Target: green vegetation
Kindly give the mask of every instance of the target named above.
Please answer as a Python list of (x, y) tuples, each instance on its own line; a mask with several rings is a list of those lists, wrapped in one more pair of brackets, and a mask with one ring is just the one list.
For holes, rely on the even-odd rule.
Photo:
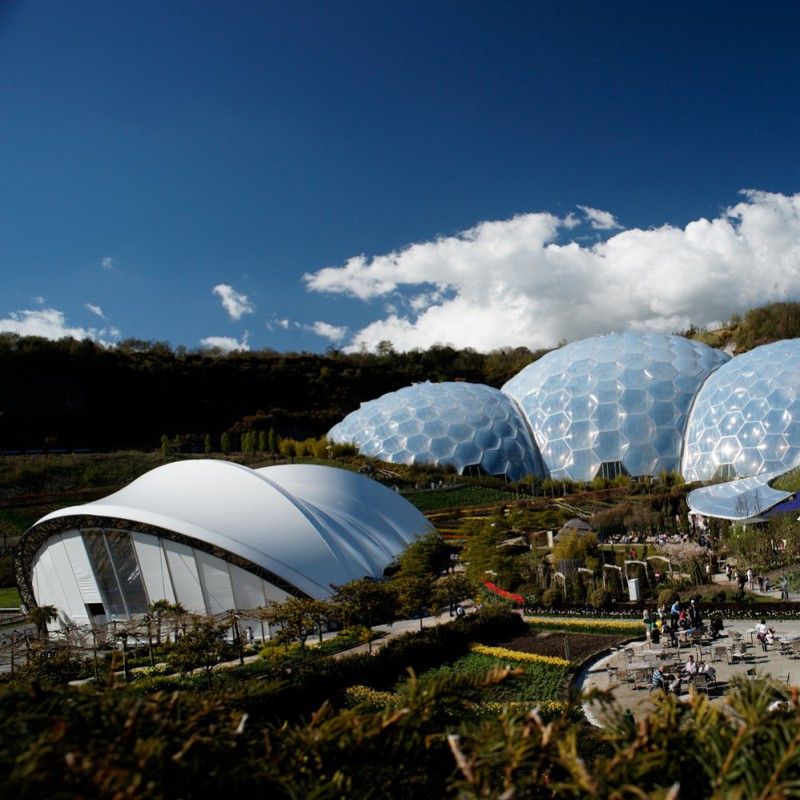
[(0, 608), (18, 608), (20, 605), (20, 597), (16, 587), (7, 587), (5, 588), (0, 588)]
[(443, 509), (458, 508), (494, 503), (513, 501), (519, 497), (518, 493), (491, 487), (458, 485), (454, 487), (446, 487), (405, 493), (405, 497), (424, 513)]

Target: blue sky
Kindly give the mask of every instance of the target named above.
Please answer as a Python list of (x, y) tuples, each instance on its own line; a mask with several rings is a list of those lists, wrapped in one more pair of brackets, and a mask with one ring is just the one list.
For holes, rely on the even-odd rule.
[(442, 343), (485, 351), (507, 346), (545, 347), (597, 333), (627, 330), (683, 331), (689, 324), (710, 325), (767, 302), (800, 299), (800, 47), (800, 7), (793, 3), (477, 2), (473, 0), (290, 2), (103, 0), (0, 2), (0, 270), (0, 330), (48, 336), (90, 337), (110, 344), (129, 338), (168, 342), (175, 347), (324, 352), (331, 347), (352, 350), (390, 340), (399, 351)]

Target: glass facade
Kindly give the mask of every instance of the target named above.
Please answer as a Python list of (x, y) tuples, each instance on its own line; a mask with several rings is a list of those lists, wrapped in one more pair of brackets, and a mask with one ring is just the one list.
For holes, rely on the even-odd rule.
[(488, 386), (457, 382), (435, 384), (426, 382), (401, 389), (364, 404), (329, 431), (328, 437), (331, 441), (356, 444), (362, 454), (390, 463), (424, 463), (442, 466), (452, 465), (461, 474), (489, 474), (517, 481), (528, 475), (545, 476), (542, 462), (524, 419), (511, 399), (498, 390)]
[(626, 473), (632, 476), (657, 476), (663, 471), (679, 471), (684, 430), (694, 396), (708, 376), (731, 358), (725, 353), (684, 337), (658, 334), (626, 333), (596, 337), (569, 344), (532, 363), (503, 386), (501, 390), (516, 400), (525, 413), (551, 478), (590, 481), (596, 476)]
[(709, 377), (698, 394), (688, 423), (682, 468), (686, 481), (702, 481), (727, 477), (756, 475), (760, 473), (786, 471), (800, 463), (800, 340), (784, 340), (756, 348), (732, 359)]
[(140, 569), (129, 533), (122, 531), (91, 530), (83, 532), (82, 536), (99, 591), (107, 615), (122, 617), (146, 613), (149, 605)]

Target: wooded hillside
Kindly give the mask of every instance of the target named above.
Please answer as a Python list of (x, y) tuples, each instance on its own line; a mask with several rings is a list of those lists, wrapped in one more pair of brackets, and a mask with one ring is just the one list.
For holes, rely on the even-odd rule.
[[(443, 346), (397, 354), (388, 341), (381, 344), (375, 353), (344, 354), (334, 349), (323, 355), (304, 353), (279, 353), (268, 350), (227, 354), (173, 348), (166, 343), (127, 340), (112, 348), (73, 339), (53, 340), (0, 333), (0, 451), (41, 449), (156, 450), (163, 435), (183, 438), (188, 449), (199, 449), (206, 434), (217, 442), (222, 434), (274, 429), (279, 436), (300, 439), (320, 436), (363, 402), (419, 381), (465, 381), (499, 387), (546, 352), (509, 347), (486, 354)], [(748, 312), (743, 319), (734, 315), (728, 324), (716, 331), (691, 329), (684, 334), (739, 353), (775, 339), (800, 337), (800, 303), (780, 303)]]

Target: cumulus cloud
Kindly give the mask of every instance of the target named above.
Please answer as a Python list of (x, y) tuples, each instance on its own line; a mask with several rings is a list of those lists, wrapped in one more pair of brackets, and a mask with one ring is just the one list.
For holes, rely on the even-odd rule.
[(213, 293), (220, 297), (224, 309), (233, 320), (238, 320), (245, 314), (254, 312), (254, 305), (248, 300), (247, 296), (236, 291), (230, 285), (220, 284), (213, 288)]
[(618, 222), (613, 214), (609, 212), (592, 208), (587, 206), (578, 206), (585, 214), (592, 228), (596, 230), (608, 230), (621, 229), (622, 227)]
[(99, 317), (105, 319), (105, 316), (100, 306), (86, 302), (85, 306), (87, 310)]
[(249, 351), (249, 346), (247, 342), (248, 336), (246, 333), (241, 342), (232, 337), (216, 336), (205, 337), (201, 341), (201, 346), (208, 349), (218, 350), (224, 353), (228, 353), (236, 351)]
[(346, 326), (337, 326), (321, 321), (317, 321), (307, 328), (312, 332), (335, 343), (341, 342), (345, 337), (348, 330)]
[(350, 335), (349, 351), (364, 345), (370, 349), (387, 339), (400, 351), (443, 343), (485, 351), (507, 346), (551, 347), (562, 340), (575, 340), (598, 333), (633, 331), (677, 332), (694, 325), (707, 325), (770, 302), (800, 299), (800, 194), (794, 196), (747, 190), (740, 202), (722, 211), (716, 218), (691, 221), (685, 228), (666, 226), (650, 230), (624, 229), (588, 246), (580, 244), (580, 228), (587, 223), (595, 230), (611, 231), (619, 226), (613, 214), (581, 206), (586, 222), (577, 225), (574, 213), (563, 218), (547, 213), (523, 214), (508, 220), (483, 222), (464, 232), (371, 258), (360, 255), (337, 267), (328, 267), (303, 277), (310, 291), (347, 295), (366, 301), (381, 297), (385, 315)]
[(265, 324), (268, 331), (273, 331), (277, 329), (286, 330), (289, 328), (289, 320), (286, 318), (278, 319), (274, 318)]
[(24, 336), (37, 336), (52, 340), (56, 340), (67, 337), (79, 340), (89, 339), (104, 345), (111, 345), (121, 335), (118, 329), (111, 327), (98, 329), (77, 327), (69, 325), (63, 312), (50, 308), (45, 309), (13, 311), (6, 319), (0, 319), (0, 331), (14, 333)]

